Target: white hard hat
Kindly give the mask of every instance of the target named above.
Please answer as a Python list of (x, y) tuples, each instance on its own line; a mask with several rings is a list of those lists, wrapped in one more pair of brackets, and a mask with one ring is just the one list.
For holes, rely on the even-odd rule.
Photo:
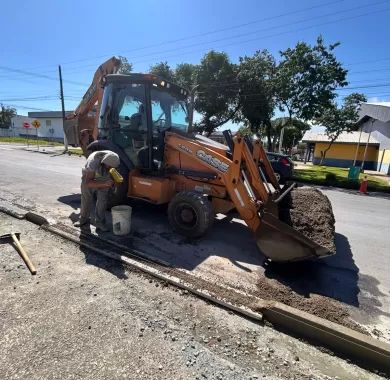
[(106, 165), (110, 167), (116, 168), (119, 166), (120, 162), (119, 156), (116, 153), (109, 151), (104, 156), (101, 161), (101, 163)]

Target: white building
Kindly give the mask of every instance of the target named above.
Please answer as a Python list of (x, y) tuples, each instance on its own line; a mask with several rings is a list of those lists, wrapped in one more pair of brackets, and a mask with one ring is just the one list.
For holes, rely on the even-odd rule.
[[(48, 111), (46, 112), (28, 112), (28, 116), (17, 115), (12, 118), (12, 124), (10, 132), (10, 135), (17, 136), (35, 135), (38, 131), (38, 137), (49, 140), (55, 140), (62, 141), (64, 137), (64, 133), (62, 115), (62, 111)], [(35, 129), (32, 124), (34, 120), (38, 120), (40, 122), (40, 126), (37, 131)], [(24, 123), (29, 123), (30, 127), (29, 130), (23, 127)], [(69, 115), (69, 112), (65, 113)]]
[(64, 136), (62, 113), (61, 111), (51, 111), (49, 112), (29, 112), (28, 115), (31, 119), (39, 121), (41, 125), (38, 129), (38, 137), (57, 140), (63, 140)]
[(379, 142), (380, 146), (376, 160), (376, 170), (386, 174), (390, 175), (390, 102), (383, 102), (381, 103), (362, 103), (359, 115), (359, 126), (361, 131), (368, 133), (372, 137)]
[(11, 125), (10, 129), (17, 130), (23, 128), (23, 124), (27, 122), (28, 123), (30, 124), (33, 121), (27, 116), (21, 115), (17, 115), (11, 118)]
[(24, 123), (29, 123), (30, 126), (33, 120), (27, 116), (21, 115), (17, 115), (11, 118), (11, 123), (10, 128), (1, 128), (0, 131), (0, 136), (5, 137), (9, 137), (26, 136), (28, 132), (30, 135), (34, 132), (28, 130), (23, 127)]

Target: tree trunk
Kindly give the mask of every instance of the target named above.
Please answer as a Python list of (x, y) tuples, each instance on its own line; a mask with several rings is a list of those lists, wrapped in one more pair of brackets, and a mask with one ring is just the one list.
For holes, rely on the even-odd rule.
[(270, 120), (267, 120), (266, 124), (266, 128), (267, 144), (267, 149), (268, 151), (272, 151), (272, 147), (271, 132), (272, 126)]
[(277, 137), (275, 136), (273, 136), (272, 143), (272, 150), (270, 151), (274, 152), (275, 150)]
[(325, 160), (327, 152), (328, 152), (334, 142), (337, 138), (338, 136), (334, 137), (336, 138), (331, 139), (331, 140), (327, 148), (323, 151), (321, 151), (321, 157), (320, 164), (318, 165), (322, 166), (324, 160)]

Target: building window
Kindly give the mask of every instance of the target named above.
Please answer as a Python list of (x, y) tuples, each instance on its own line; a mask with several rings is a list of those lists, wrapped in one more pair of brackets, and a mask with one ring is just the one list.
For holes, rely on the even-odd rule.
[(45, 120), (46, 124), (46, 127), (51, 127), (51, 120)]

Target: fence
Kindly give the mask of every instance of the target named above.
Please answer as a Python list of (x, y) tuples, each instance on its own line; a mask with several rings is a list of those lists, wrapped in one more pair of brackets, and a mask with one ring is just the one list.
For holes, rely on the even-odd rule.
[[(10, 137), (8, 138), (16, 137), (20, 137), (28, 139), (36, 139), (37, 135), (37, 131), (33, 128), (21, 128), (13, 127), (15, 128), (10, 128), (8, 129), (4, 128), (0, 128), (0, 137)], [(38, 136), (39, 140), (44, 140), (50, 142), (62, 142), (63, 138), (56, 137), (52, 136), (44, 136), (46, 137), (39, 136), (39, 130), (38, 132)], [(53, 136), (54, 132), (54, 129), (52, 129), (48, 132), (52, 131), (51, 133)]]

